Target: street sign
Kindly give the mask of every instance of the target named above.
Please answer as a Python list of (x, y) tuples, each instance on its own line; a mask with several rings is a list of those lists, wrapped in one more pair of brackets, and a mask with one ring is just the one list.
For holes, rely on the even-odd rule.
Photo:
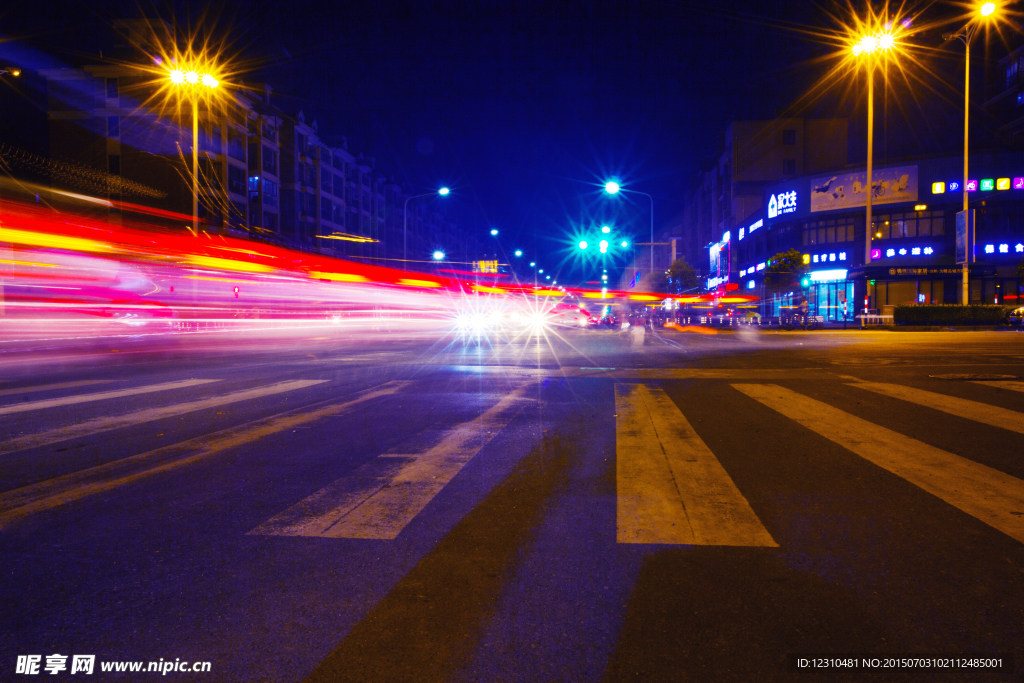
[(958, 212), (956, 218), (956, 263), (961, 264), (970, 263), (975, 261), (974, 247), (975, 237), (975, 229), (974, 210), (963, 211)]

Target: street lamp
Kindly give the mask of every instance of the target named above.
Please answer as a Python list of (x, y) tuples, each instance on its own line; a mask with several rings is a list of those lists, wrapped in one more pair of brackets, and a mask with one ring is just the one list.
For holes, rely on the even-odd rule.
[(433, 259), (437, 261), (441, 261), (445, 259), (445, 254), (442, 250), (437, 250), (433, 252)]
[(492, 229), (491, 228), (490, 233), (493, 236), (497, 236), (498, 234), (498, 230), (496, 229)]
[[(960, 39), (965, 45), (964, 118), (964, 143), (963, 184), (962, 182), (964, 220), (969, 221), (969, 200), (968, 189), (969, 167), (969, 118), (970, 46), (973, 38), (982, 22), (986, 20), (996, 12), (996, 5), (992, 2), (986, 2), (978, 8), (978, 16), (972, 17), (964, 27), (955, 34), (947, 34), (942, 37), (946, 40)], [(969, 305), (969, 263), (971, 259), (970, 251), (973, 247), (969, 240), (970, 232), (968, 227), (966, 258), (962, 266), (962, 305)]]
[(873, 181), (872, 175), (873, 169), (873, 74), (877, 56), (883, 54), (892, 49), (895, 43), (894, 35), (888, 31), (861, 35), (859, 39), (852, 47), (851, 51), (855, 57), (861, 57), (866, 60), (868, 88), (867, 151), (866, 178), (866, 214), (865, 253), (864, 262), (866, 267), (871, 263), (871, 256)]
[[(408, 212), (408, 205), (410, 200), (428, 196), (432, 196), (436, 193), (432, 192), (408, 197), (404, 202), (403, 217), (403, 271), (407, 271), (407, 234)], [(444, 196), (448, 195), (450, 191), (448, 187), (441, 187), (436, 192), (437, 195)]]
[(517, 257), (521, 257), (523, 254), (522, 250), (515, 250), (514, 255)]
[(198, 153), (199, 149), (198, 132), (198, 102), (201, 91), (200, 86), (213, 90), (219, 86), (219, 81), (211, 74), (201, 72), (194, 67), (170, 69), (168, 76), (171, 83), (180, 88), (188, 88), (191, 95), (193, 127), (192, 156), (192, 162), (193, 194), (192, 198), (193, 232), (198, 235)]
[(650, 241), (650, 264), (651, 272), (654, 273), (654, 206), (653, 197), (646, 193), (634, 190), (624, 190), (617, 182), (609, 181), (604, 186), (605, 192), (611, 195), (615, 195), (621, 192), (627, 192), (642, 195), (648, 198), (650, 202), (651, 208)]

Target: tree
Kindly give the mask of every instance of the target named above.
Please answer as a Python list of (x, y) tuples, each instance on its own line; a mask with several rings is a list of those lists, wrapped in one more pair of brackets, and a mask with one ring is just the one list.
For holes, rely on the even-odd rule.
[(682, 258), (677, 258), (670, 266), (667, 272), (668, 284), (669, 289), (677, 293), (689, 290), (695, 289), (699, 284), (695, 269)]
[(801, 276), (809, 269), (803, 262), (803, 254), (792, 248), (789, 252), (775, 254), (770, 261), (770, 265), (765, 269), (764, 284), (769, 291), (776, 292), (799, 289)]

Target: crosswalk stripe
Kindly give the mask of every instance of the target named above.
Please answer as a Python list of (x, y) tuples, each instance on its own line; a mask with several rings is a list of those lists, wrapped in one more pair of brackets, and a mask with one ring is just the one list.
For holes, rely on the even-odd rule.
[(274, 535), (393, 540), (462, 469), (485, 446), (518, 414), (527, 386), (521, 386), (505, 396), (477, 418), (453, 427), (437, 445), (420, 453), (383, 455), (292, 506), (250, 532), (254, 535)]
[(1024, 382), (1014, 381), (975, 381), (971, 383), (990, 386), (998, 388), (1007, 389), (1019, 392), (1024, 392)]
[(901, 385), (859, 381), (848, 385), (906, 401), (989, 425), (1002, 428), (1024, 434), (1024, 414), (996, 406)]
[(865, 459), (934, 495), (955, 507), (1019, 541), (1024, 541), (1024, 481), (984, 465), (945, 451), (880, 426), (788, 389), (773, 384), (732, 384), (737, 390)]
[(118, 416), (101, 417), (35, 434), (25, 435), (0, 443), (0, 453), (8, 453), (30, 448), (35, 448), (71, 439), (84, 437), (103, 432), (185, 414), (187, 413), (295, 390), (323, 383), (330, 380), (289, 380), (265, 386), (248, 389), (210, 398), (163, 407), (150, 408)]
[(8, 405), (0, 407), (0, 415), (10, 414), (53, 407), (57, 407), (156, 392), (189, 387), (220, 381), (216, 379), (190, 379), (119, 390), (77, 395)]
[(0, 396), (14, 395), (19, 394), (55, 390), (113, 382), (116, 380), (108, 379), (98, 379), (96, 380), (86, 380), (39, 385), (28, 387), (22, 387), (0, 390)]
[(778, 546), (720, 463), (673, 402), (660, 387), (637, 384), (615, 384), (617, 444), (617, 541), (621, 543), (651, 543), (774, 547)]
[(345, 414), (366, 401), (395, 393), (409, 383), (402, 381), (393, 381), (358, 393), (355, 397), (342, 403), (331, 402), (313, 410), (302, 408), (220, 431), (17, 489), (0, 493), (0, 529), (24, 517), (139, 481), (151, 476), (183, 467), (235, 447), (330, 416)]

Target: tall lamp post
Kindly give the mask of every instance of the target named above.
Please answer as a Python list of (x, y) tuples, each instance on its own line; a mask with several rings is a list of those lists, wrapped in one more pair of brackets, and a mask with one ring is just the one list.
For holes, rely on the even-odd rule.
[[(982, 21), (992, 16), (996, 10), (996, 5), (992, 2), (986, 2), (977, 8), (977, 13), (961, 30), (954, 34), (947, 34), (943, 36), (945, 40), (960, 39), (965, 45), (964, 118), (964, 140), (963, 185), (963, 211), (965, 215), (965, 221), (969, 220), (969, 199), (968, 190), (969, 168), (969, 95), (970, 73), (970, 49), (971, 43)], [(973, 247), (970, 238), (970, 231), (968, 231), (966, 257), (962, 266), (962, 305), (969, 305), (969, 264)]]
[(219, 86), (219, 81), (209, 73), (201, 73), (198, 69), (191, 68), (187, 69), (174, 69), (169, 72), (169, 80), (176, 86), (188, 89), (192, 106), (193, 139), (192, 144), (192, 167), (193, 191), (192, 202), (193, 232), (198, 235), (198, 102), (202, 86), (212, 91)]
[(403, 219), (403, 271), (407, 271), (407, 234), (408, 212), (408, 205), (410, 200), (423, 197), (436, 195), (445, 196), (449, 194), (450, 190), (448, 187), (441, 187), (435, 192), (421, 194), (408, 197), (404, 202)]
[(654, 271), (654, 206), (653, 197), (646, 193), (634, 190), (625, 190), (616, 182), (610, 181), (605, 184), (604, 189), (608, 194), (613, 195), (623, 192), (642, 195), (649, 199), (651, 208), (650, 237), (650, 266), (652, 275)]
[(865, 268), (871, 263), (873, 179), (873, 86), (875, 63), (877, 57), (892, 49), (894, 42), (894, 37), (891, 32), (886, 31), (862, 36), (852, 47), (852, 52), (855, 57), (866, 59), (867, 82), (868, 86), (867, 115), (866, 209), (865, 252), (864, 259)]

